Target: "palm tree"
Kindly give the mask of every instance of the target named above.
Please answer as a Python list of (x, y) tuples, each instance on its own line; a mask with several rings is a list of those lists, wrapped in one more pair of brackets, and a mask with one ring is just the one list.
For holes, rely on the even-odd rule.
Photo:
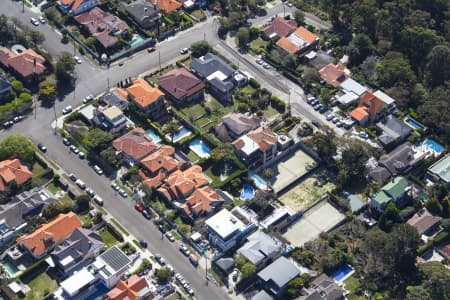
[(272, 169), (271, 168), (268, 168), (264, 169), (262, 174), (264, 178), (266, 181), (266, 187), (268, 191), (270, 184), (270, 182), (274, 176), (274, 173)]
[(163, 126), (162, 130), (164, 134), (168, 134), (171, 138), (171, 142), (173, 145), (173, 141), (174, 135), (178, 133), (179, 131), (180, 125), (178, 121), (179, 120), (173, 119), (171, 121)]

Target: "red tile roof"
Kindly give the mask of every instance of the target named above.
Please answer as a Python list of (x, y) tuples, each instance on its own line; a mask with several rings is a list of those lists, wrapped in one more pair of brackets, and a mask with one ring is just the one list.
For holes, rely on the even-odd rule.
[(63, 4), (65, 5), (69, 5), (71, 4), (70, 10), (75, 10), (86, 0), (63, 0)]
[(341, 64), (335, 65), (331, 63), (319, 70), (319, 73), (322, 79), (330, 85), (334, 87), (338, 87), (344, 80), (350, 77), (350, 75), (348, 71), (347, 73), (345, 66)]
[(223, 202), (218, 193), (209, 186), (204, 187), (195, 189), (193, 193), (186, 199), (186, 203), (183, 204), (182, 207), (186, 214), (190, 216), (197, 215), (210, 212), (214, 207), (212, 204), (213, 202), (217, 204), (219, 202)]
[[(139, 294), (139, 292), (149, 287), (147, 282), (144, 277), (141, 277), (137, 275), (134, 275), (126, 280), (121, 280), (112, 290), (107, 293), (107, 299), (114, 300), (134, 300), (138, 298), (144, 296)], [(138, 299), (143, 299), (142, 297)]]
[(139, 170), (139, 175), (141, 178), (142, 182), (146, 188), (147, 191), (151, 191), (150, 190), (159, 188), (164, 182), (164, 181), (167, 177), (168, 173), (165, 170), (161, 169), (154, 176), (150, 176), (146, 170)]
[(17, 239), (17, 243), (26, 248), (35, 256), (40, 256), (71, 235), (76, 228), (80, 228), (82, 224), (80, 220), (75, 213), (71, 212), (65, 214), (60, 214), (55, 220), (43, 225), (30, 234), (22, 236)]
[(46, 67), (44, 66), (45, 60), (42, 56), (38, 54), (32, 49), (28, 49), (18, 54), (6, 48), (2, 47), (0, 49), (0, 61), (4, 66), (13, 69), (17, 73), (24, 78), (26, 78), (34, 74), (41, 75), (46, 71)]
[(139, 105), (141, 107), (146, 107), (151, 104), (157, 101), (161, 97), (165, 94), (157, 88), (153, 87), (147, 83), (144, 79), (140, 78), (134, 80), (132, 85), (127, 88), (127, 90), (132, 101)]
[(178, 9), (181, 8), (182, 4), (175, 0), (157, 0), (157, 5), (159, 9), (160, 10), (166, 13), (169, 13)]
[(367, 108), (367, 113), (368, 111), (370, 118), (375, 118), (379, 112), (383, 109), (384, 105), (384, 102), (380, 99), (370, 92), (366, 92), (362, 97), (360, 101), (358, 106)]
[(0, 161), (0, 191), (5, 191), (8, 183), (14, 181), (18, 184), (22, 184), (31, 179), (33, 175), (31, 171), (25, 166), (21, 164), (20, 160), (16, 159), (11, 159), (13, 160), (8, 160)]
[(295, 54), (299, 49), (299, 47), (295, 44), (289, 40), (285, 37), (282, 37), (277, 41), (277, 45), (281, 48), (287, 52), (291, 54)]
[(318, 38), (317, 36), (305, 28), (306, 27), (300, 26), (302, 27), (298, 27), (296, 31), (293, 33), (296, 35), (309, 44), (310, 44), (317, 40)]
[(146, 155), (158, 149), (158, 145), (153, 142), (152, 138), (148, 136), (142, 128), (136, 128), (131, 131), (116, 139), (112, 143), (112, 144), (116, 151), (124, 153), (136, 160), (140, 160)]
[(117, 44), (118, 42), (117, 34), (129, 29), (128, 25), (125, 22), (110, 14), (105, 12), (97, 7), (95, 7), (90, 10), (79, 15), (74, 17), (76, 21), (80, 24), (85, 26), (88, 30), (92, 36), (96, 38), (104, 48), (108, 48), (113, 46)]
[(208, 179), (203, 175), (201, 166), (195, 165), (184, 171), (178, 170), (169, 175), (165, 182), (164, 186), (159, 188), (158, 191), (162, 192), (166, 196), (169, 201), (186, 198), (193, 192), (196, 187), (200, 187), (208, 184)]
[(360, 122), (365, 119), (365, 118), (369, 116), (369, 115), (366, 108), (362, 107), (358, 107), (351, 111), (350, 115), (351, 117), (359, 122)]
[(280, 16), (277, 16), (271, 23), (271, 24), (266, 27), (263, 31), (264, 35), (269, 38), (272, 38), (274, 34), (278, 37), (285, 37), (294, 31), (297, 27), (295, 20), (287, 20)]
[(160, 148), (146, 157), (141, 160), (141, 164), (149, 171), (154, 175), (162, 169), (164, 169), (168, 174), (180, 167), (180, 163), (176, 159), (171, 156), (175, 153), (175, 149), (171, 146), (164, 145)]
[(277, 143), (277, 136), (273, 131), (268, 125), (262, 125), (256, 129), (247, 133), (247, 136), (252, 139), (255, 143), (257, 143), (261, 151), (265, 152), (269, 147), (269, 146), (274, 145)]
[(193, 74), (184, 68), (177, 68), (179, 69), (174, 69), (165, 74), (160, 77), (158, 81), (158, 85), (177, 100), (182, 100), (183, 98), (191, 96), (201, 90), (205, 88), (205, 84)]

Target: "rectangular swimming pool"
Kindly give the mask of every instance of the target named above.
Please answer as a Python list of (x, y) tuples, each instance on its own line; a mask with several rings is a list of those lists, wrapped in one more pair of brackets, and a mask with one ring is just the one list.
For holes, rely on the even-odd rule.
[(190, 142), (190, 144), (189, 148), (201, 158), (208, 158), (210, 155), (211, 149), (199, 138), (197, 138)]
[(425, 126), (410, 117), (406, 117), (404, 120), (405, 123), (409, 126), (414, 129), (421, 130), (425, 128)]
[(252, 178), (257, 188), (258, 187), (259, 189), (266, 190), (267, 188), (267, 182), (263, 179), (257, 174), (251, 171), (249, 171), (248, 174), (249, 177)]
[(436, 156), (437, 155), (441, 154), (444, 150), (444, 147), (435, 141), (431, 139), (426, 139), (423, 143), (423, 145), (435, 152)]
[[(190, 131), (184, 127), (181, 127), (177, 133), (173, 135), (173, 142), (176, 142), (180, 140), (185, 137), (189, 136), (191, 133), (191, 131)], [(169, 140), (171, 139), (170, 135), (166, 135), (166, 136)]]
[(346, 264), (341, 267), (330, 276), (335, 279), (338, 282), (340, 282), (344, 280), (351, 275), (354, 271), (350, 266)]
[(152, 137), (153, 142), (158, 143), (160, 143), (162, 139), (161, 138), (159, 135), (155, 133), (152, 129), (147, 129), (149, 130), (145, 130), (146, 135), (150, 137), (151, 139)]

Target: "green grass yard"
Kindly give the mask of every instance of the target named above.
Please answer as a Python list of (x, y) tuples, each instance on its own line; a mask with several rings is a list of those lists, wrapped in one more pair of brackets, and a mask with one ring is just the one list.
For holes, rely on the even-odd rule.
[(38, 300), (42, 299), (48, 294), (52, 292), (58, 288), (58, 285), (56, 281), (49, 277), (49, 275), (45, 272), (39, 275), (31, 281), (28, 284), (31, 290), (26, 295), (24, 299), (27, 300)]
[(42, 175), (42, 174), (46, 172), (46, 169), (43, 168), (41, 164), (40, 164), (36, 161), (33, 165), (32, 167), (33, 177), (38, 177)]
[(268, 42), (263, 40), (263, 39), (259, 37), (260, 38), (258, 38), (254, 40), (250, 43), (250, 48), (256, 52), (259, 53), (261, 51), (265, 51), (266, 47), (268, 43)]
[(118, 241), (106, 228), (106, 227), (101, 228), (98, 232), (106, 246), (108, 248), (118, 243)]
[(46, 187), (51, 193), (55, 194), (60, 191), (61, 191), (61, 188), (59, 186), (55, 185), (54, 181), (52, 179), (51, 183), (50, 181)]

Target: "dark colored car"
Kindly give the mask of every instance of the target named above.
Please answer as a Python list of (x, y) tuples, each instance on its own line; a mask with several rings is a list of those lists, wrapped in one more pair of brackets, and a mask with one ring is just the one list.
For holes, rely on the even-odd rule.
[(316, 120), (312, 120), (311, 123), (315, 126), (319, 128), (321, 127), (320, 123)]
[(41, 143), (39, 143), (38, 146), (39, 150), (40, 150), (45, 153), (47, 150), (47, 148)]
[(147, 248), (148, 245), (146, 241), (144, 240), (139, 240), (139, 244), (144, 248)]
[(142, 214), (145, 218), (149, 220), (151, 219), (151, 215), (149, 211), (145, 209), (142, 211)]
[(67, 146), (71, 146), (71, 142), (66, 138), (63, 138), (63, 144)]

